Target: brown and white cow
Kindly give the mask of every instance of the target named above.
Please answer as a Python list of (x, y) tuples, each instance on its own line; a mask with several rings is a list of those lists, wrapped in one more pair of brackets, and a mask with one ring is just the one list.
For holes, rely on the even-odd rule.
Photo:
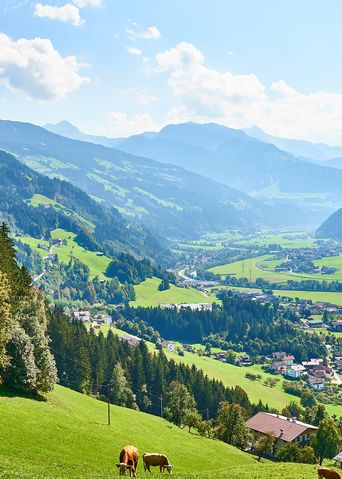
[(164, 472), (165, 468), (169, 473), (172, 473), (173, 466), (170, 464), (168, 459), (165, 454), (155, 453), (144, 453), (143, 455), (144, 471), (148, 470), (150, 473), (150, 468), (151, 466), (155, 467), (159, 466), (160, 470), (160, 472)]
[(321, 479), (341, 479), (341, 477), (339, 473), (332, 469), (324, 467), (319, 467), (318, 470), (318, 477)]
[(119, 461), (116, 465), (119, 469), (120, 475), (126, 475), (126, 470), (129, 469), (129, 475), (131, 476), (133, 475), (136, 479), (136, 472), (139, 456), (139, 451), (135, 446), (129, 445), (123, 448), (120, 453)]

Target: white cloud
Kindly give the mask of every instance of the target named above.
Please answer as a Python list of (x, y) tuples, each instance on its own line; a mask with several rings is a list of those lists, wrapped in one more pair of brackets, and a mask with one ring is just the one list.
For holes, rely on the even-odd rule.
[(237, 128), (249, 127), (255, 124), (272, 134), (296, 138), (305, 138), (315, 141), (327, 141), (331, 143), (342, 144), (342, 94), (337, 94), (326, 92), (302, 93), (289, 85), (283, 80), (273, 82), (270, 87), (263, 84), (255, 74), (234, 74), (228, 71), (221, 71), (205, 66), (205, 58), (202, 52), (190, 43), (182, 42), (175, 47), (158, 54), (155, 58), (160, 71), (167, 74), (167, 83), (174, 97), (173, 108), (169, 114), (175, 122), (179, 114), (179, 121), (186, 119), (191, 119), (195, 121), (214, 121)]
[(123, 91), (123, 93), (129, 102), (130, 101), (134, 103), (142, 106), (146, 106), (156, 102), (160, 99), (158, 97), (150, 93), (145, 89), (142, 89), (130, 88)]
[(157, 39), (161, 37), (161, 36), (160, 32), (156, 26), (150, 26), (145, 32), (141, 32), (140, 35), (141, 38), (148, 39)]
[(80, 8), (80, 9), (88, 7), (88, 6), (93, 7), (102, 7), (102, 0), (73, 0), (73, 2), (76, 6)]
[(144, 31), (138, 31), (133, 27), (136, 27), (136, 23), (132, 23), (132, 28), (130, 28), (126, 29), (126, 31), (132, 40), (137, 38), (146, 39), (158, 39), (162, 36), (160, 32), (156, 26), (150, 26)]
[(85, 83), (90, 82), (90, 79), (80, 74), (80, 70), (88, 65), (86, 65), (78, 62), (75, 56), (62, 57), (49, 39), (35, 38), (30, 40), (24, 38), (14, 41), (4, 34), (0, 34), (0, 82), (10, 89), (18, 90), (24, 92), (28, 97), (37, 99), (50, 100), (63, 98), (69, 93), (78, 89)]
[(149, 113), (137, 114), (129, 118), (126, 113), (120, 112), (111, 112), (108, 118), (108, 124), (106, 129), (104, 133), (112, 137), (126, 137), (132, 135), (137, 134), (148, 131), (155, 131), (160, 129), (160, 125), (159, 125), (154, 121)]
[(85, 20), (82, 20), (80, 15), (79, 8), (74, 5), (70, 4), (65, 4), (64, 6), (58, 7), (46, 4), (38, 3), (35, 6), (34, 16), (42, 18), (48, 18), (52, 20), (57, 20), (65, 22), (71, 22), (75, 26), (79, 26), (83, 24)]
[(130, 54), (134, 56), (141, 56), (142, 54), (142, 50), (138, 48), (134, 47), (131, 47), (127, 46), (126, 49), (128, 52)]

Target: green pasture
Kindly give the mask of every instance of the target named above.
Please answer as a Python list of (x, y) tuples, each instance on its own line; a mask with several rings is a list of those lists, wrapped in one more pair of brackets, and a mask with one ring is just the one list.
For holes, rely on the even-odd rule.
[(136, 300), (131, 302), (131, 306), (141, 306), (145, 307), (152, 306), (157, 306), (161, 303), (204, 303), (213, 302), (216, 300), (215, 296), (206, 296), (201, 292), (193, 288), (181, 288), (171, 284), (170, 289), (163, 291), (159, 291), (158, 288), (161, 280), (155, 277), (147, 279), (143, 282), (135, 286)]
[[(56, 385), (54, 392), (48, 394), (46, 400), (35, 400), (13, 396), (0, 388), (0, 477), (7, 479), (111, 479), (119, 476), (116, 466), (121, 448), (127, 444), (134, 444), (140, 451), (140, 456), (145, 452), (162, 452), (166, 454), (173, 465), (175, 478), (204, 479), (262, 479), (266, 477), (300, 479), (304, 478), (313, 479), (317, 477), (317, 466), (298, 464), (276, 464), (263, 459), (259, 464), (255, 457), (216, 440), (206, 439), (179, 428), (158, 417), (127, 409), (111, 406), (111, 425), (107, 426), (107, 407), (106, 403)], [(159, 476), (159, 472), (144, 473), (141, 458), (137, 470), (139, 477)]]

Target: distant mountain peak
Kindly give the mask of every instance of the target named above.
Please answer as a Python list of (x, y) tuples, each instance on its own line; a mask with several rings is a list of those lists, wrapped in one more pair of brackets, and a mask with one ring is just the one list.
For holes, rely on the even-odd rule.
[(67, 132), (74, 132), (80, 134), (82, 134), (78, 127), (77, 127), (68, 121), (67, 120), (63, 120), (59, 122), (54, 124), (47, 124), (42, 127), (46, 129), (49, 131), (61, 134), (60, 132), (64, 131)]

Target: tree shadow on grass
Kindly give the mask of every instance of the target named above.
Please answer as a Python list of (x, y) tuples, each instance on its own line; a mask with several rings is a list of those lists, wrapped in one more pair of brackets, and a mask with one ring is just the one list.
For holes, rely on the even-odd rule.
[(12, 390), (6, 386), (2, 384), (0, 384), (0, 399), (3, 397), (9, 398), (13, 398), (17, 397), (35, 400), (40, 402), (44, 402), (48, 400), (47, 399), (44, 395), (38, 394), (26, 394), (18, 392), (19, 391)]

